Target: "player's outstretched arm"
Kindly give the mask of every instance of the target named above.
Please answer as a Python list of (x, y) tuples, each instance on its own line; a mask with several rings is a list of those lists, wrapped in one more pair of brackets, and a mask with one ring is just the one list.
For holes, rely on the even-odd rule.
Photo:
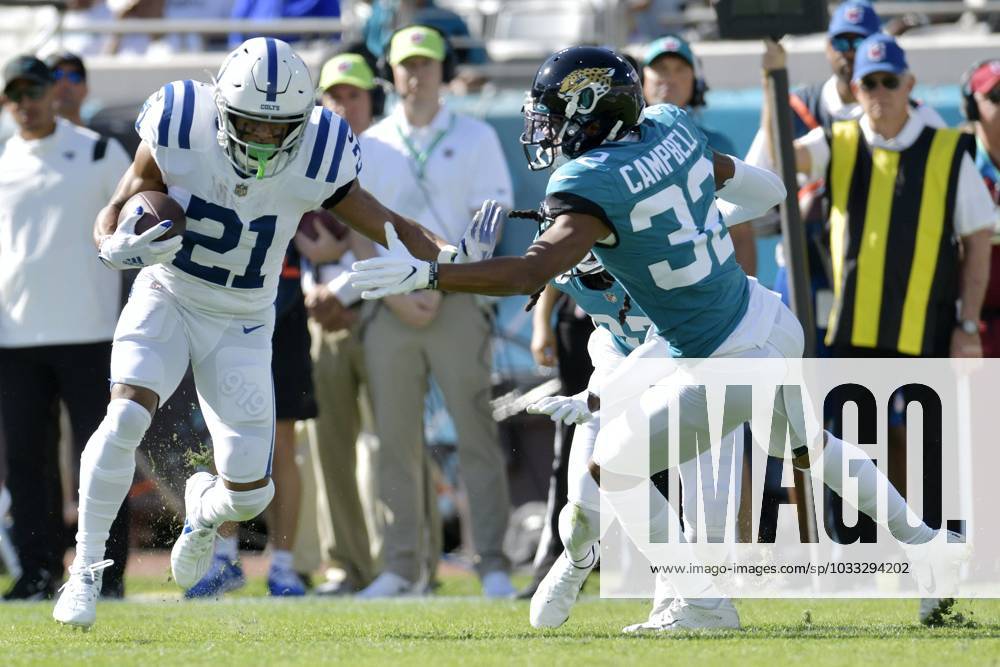
[[(465, 264), (440, 264), (397, 255), (377, 258), (355, 263), (352, 284), (357, 288), (365, 290), (363, 296), (368, 299), (381, 298), (388, 295), (405, 293), (418, 289), (432, 288), (444, 291), (474, 293), (497, 296), (533, 294), (551, 279), (578, 264), (595, 243), (611, 232), (599, 218), (579, 213), (569, 213), (558, 216), (553, 224), (519, 257), (503, 257)], [(391, 237), (388, 242), (394, 246), (398, 242)]]
[(132, 163), (122, 177), (109, 204), (100, 210), (96, 219), (94, 231), (95, 244), (99, 247), (105, 237), (115, 233), (122, 206), (134, 195), (146, 191), (168, 192), (161, 172), (147, 144), (142, 141)]
[(388, 248), (384, 225), (389, 221), (395, 229), (399, 239), (415, 258), (427, 260), (436, 260), (442, 248), (447, 247), (447, 243), (419, 224), (392, 211), (383, 205), (355, 181), (346, 195), (330, 209), (338, 218), (368, 238)]
[(714, 155), (716, 185), (716, 195), (720, 201), (719, 207), (728, 227), (760, 216), (785, 199), (786, 189), (781, 179), (770, 171), (749, 165), (732, 156), (716, 153)]

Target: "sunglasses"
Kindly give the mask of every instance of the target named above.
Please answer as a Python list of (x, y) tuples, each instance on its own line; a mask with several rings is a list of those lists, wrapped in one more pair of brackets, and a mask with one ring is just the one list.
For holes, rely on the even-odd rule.
[(81, 71), (56, 69), (52, 71), (53, 79), (57, 81), (65, 79), (74, 84), (80, 84), (86, 79)]
[(877, 78), (868, 76), (861, 78), (860, 87), (865, 91), (870, 92), (875, 90), (880, 86), (890, 91), (895, 90), (900, 86), (901, 82), (900, 77), (893, 75), (887, 75), (883, 77)]
[(14, 103), (20, 103), (26, 97), (32, 100), (39, 100), (44, 96), (48, 87), (40, 84), (31, 85), (5, 92), (5, 97)]
[(830, 43), (834, 50), (841, 52), (855, 51), (866, 38), (861, 36), (835, 36), (830, 39)]
[(995, 105), (1000, 105), (1000, 86), (998, 86), (993, 88), (990, 92), (984, 95), (985, 99)]

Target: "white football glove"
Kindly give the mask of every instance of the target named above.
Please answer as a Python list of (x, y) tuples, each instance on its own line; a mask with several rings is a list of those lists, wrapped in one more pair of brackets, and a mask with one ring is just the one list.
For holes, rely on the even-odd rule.
[(162, 241), (154, 240), (172, 226), (172, 221), (166, 220), (138, 235), (134, 232), (135, 225), (144, 213), (142, 207), (138, 207), (118, 225), (114, 234), (105, 237), (101, 243), (99, 257), (108, 267), (119, 270), (140, 268), (160, 263), (171, 262), (180, 249), (182, 244), (182, 237), (178, 236)]
[(414, 258), (400, 241), (394, 227), (390, 222), (385, 222), (386, 246), (393, 255), (362, 260), (353, 264), (350, 279), (352, 287), (363, 290), (362, 297), (368, 300), (378, 299), (387, 296), (409, 293), (416, 290), (427, 288), (431, 282), (431, 263)]
[(585, 391), (573, 396), (551, 396), (543, 398), (529, 405), (525, 410), (530, 414), (544, 414), (549, 416), (553, 422), (561, 422), (567, 425), (578, 425), (586, 423), (592, 420), (593, 416), (588, 407), (587, 396), (589, 392)]
[(465, 231), (458, 245), (458, 251), (454, 262), (459, 263), (469, 263), (481, 261), (492, 257), (503, 230), (507, 217), (507, 210), (500, 204), (494, 200), (486, 200)]

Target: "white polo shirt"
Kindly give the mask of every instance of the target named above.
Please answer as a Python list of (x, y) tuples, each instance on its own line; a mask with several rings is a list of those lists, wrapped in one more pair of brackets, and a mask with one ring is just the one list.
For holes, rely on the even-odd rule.
[[(971, 157), (966, 153), (961, 158), (953, 219), (954, 228), (957, 235), (963, 237), (985, 228), (994, 229), (996, 215), (990, 195)], [(872, 128), (867, 115), (862, 115), (858, 122), (865, 139), (871, 147), (900, 152), (912, 146), (927, 125), (922, 116), (911, 111), (907, 121), (897, 136), (887, 139), (877, 134)], [(796, 142), (798, 146), (806, 147), (811, 158), (810, 181), (824, 177), (830, 158), (830, 146), (823, 128), (815, 128)]]
[(85, 343), (112, 340), (120, 304), (120, 274), (101, 264), (91, 235), (97, 212), (107, 204), (130, 161), (122, 146), (110, 139), (103, 157), (94, 161), (94, 149), (100, 135), (59, 118), (55, 133), (38, 140), (25, 140), (18, 133), (8, 140), (0, 153), (0, 348)]
[[(412, 127), (405, 118), (402, 104), (398, 104), (393, 113), (366, 131), (362, 152), (361, 185), (390, 209), (417, 222), (452, 244), (459, 240), (475, 213), (486, 199), (494, 199), (509, 208), (513, 202), (511, 177), (499, 140), (493, 128), (483, 121), (454, 113), (443, 106), (427, 127)], [(387, 254), (387, 250), (376, 244), (379, 253)]]

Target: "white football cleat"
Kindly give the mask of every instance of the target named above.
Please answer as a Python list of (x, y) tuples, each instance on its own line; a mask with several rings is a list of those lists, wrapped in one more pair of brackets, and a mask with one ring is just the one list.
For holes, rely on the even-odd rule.
[(59, 590), (60, 594), (53, 611), (53, 617), (57, 622), (85, 629), (91, 628), (96, 619), (96, 602), (100, 594), (102, 583), (102, 571), (113, 564), (113, 560), (107, 559), (95, 563), (78, 565), (75, 563), (69, 567), (69, 579)]
[(207, 472), (198, 472), (187, 479), (185, 490), (185, 506), (186, 514), (183, 528), (171, 551), (171, 568), (174, 579), (178, 586), (186, 590), (191, 588), (201, 580), (209, 570), (212, 563), (217, 526), (205, 526), (198, 521), (196, 511), (200, 504), (202, 495), (215, 485), (216, 478)]
[(530, 624), (536, 628), (555, 628), (561, 626), (568, 619), (571, 610), (587, 577), (599, 560), (599, 552), (596, 545), (592, 545), (590, 554), (583, 560), (579, 562), (572, 561), (564, 550), (556, 560), (540, 584), (531, 599), (529, 617)]
[(921, 623), (932, 624), (941, 620), (941, 616), (947, 612), (954, 603), (953, 598), (940, 596), (953, 594), (960, 579), (960, 569), (971, 553), (971, 547), (962, 534), (952, 531), (946, 531), (946, 538), (942, 540), (938, 539), (924, 545), (904, 545), (903, 550), (911, 567), (911, 573), (915, 580), (918, 591), (923, 597), (918, 616)]
[(681, 630), (740, 629), (739, 615), (731, 600), (727, 598), (718, 600), (718, 605), (715, 609), (696, 606), (678, 598), (670, 606), (667, 610), (643, 623), (628, 626), (622, 630), (624, 634), (668, 633)]

